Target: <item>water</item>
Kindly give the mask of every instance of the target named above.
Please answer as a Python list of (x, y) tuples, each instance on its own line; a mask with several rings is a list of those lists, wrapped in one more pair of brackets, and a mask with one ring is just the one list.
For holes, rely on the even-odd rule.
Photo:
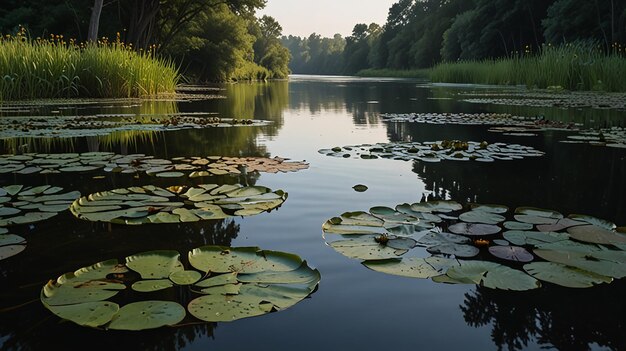
[[(508, 112), (602, 125), (624, 123), (622, 112), (586, 109), (526, 108), (468, 104), (460, 101), (457, 93), (482, 87), (432, 86), (415, 81), (296, 76), (289, 82), (229, 85), (220, 92), (229, 99), (182, 103), (175, 106), (149, 104), (133, 107), (93, 107), (60, 113), (143, 113), (166, 110), (217, 112), (223, 117), (266, 119), (275, 123), (267, 127), (180, 131), (148, 136), (80, 139), (69, 143), (33, 143), (34, 152), (107, 151), (151, 154), (160, 157), (221, 155), (230, 156), (278, 156), (310, 162), (310, 169), (291, 174), (264, 174), (250, 179), (257, 184), (289, 192), (289, 199), (278, 211), (247, 218), (190, 224), (131, 227), (90, 223), (76, 220), (68, 212), (34, 225), (17, 227), (12, 231), (29, 239), (28, 249), (19, 256), (0, 262), (0, 307), (11, 308), (0, 315), (0, 344), (2, 349), (38, 349), (60, 347), (101, 349), (284, 350), (449, 350), (542, 349), (585, 350), (626, 349), (626, 284), (622, 281), (592, 289), (572, 290), (552, 286), (529, 292), (511, 293), (470, 286), (440, 285), (430, 281), (398, 277), (372, 271), (326, 246), (320, 229), (324, 220), (345, 212), (419, 201), (424, 195), (457, 200), (555, 209), (565, 214), (584, 213), (626, 225), (625, 150), (559, 143), (567, 136), (562, 132), (544, 132), (533, 138), (509, 137), (486, 131), (486, 127), (382, 123), (379, 113), (426, 112)], [(277, 313), (226, 323), (193, 325), (142, 332), (106, 332), (79, 327), (51, 315), (38, 301), (40, 288), (48, 279), (99, 261), (157, 249), (179, 250), (184, 256), (189, 249), (209, 244), (258, 247), (298, 254), (323, 274), (319, 290), (296, 306)], [(330, 158), (317, 153), (318, 148), (402, 140), (432, 141), (445, 139), (481, 140), (526, 144), (547, 152), (543, 158), (485, 164), (460, 162), (422, 164), (389, 160), (363, 160)], [(145, 180), (119, 176), (98, 180), (85, 176), (2, 176), (1, 184), (56, 184), (86, 193), (134, 185), (145, 185)], [(370, 190), (358, 194), (351, 187), (364, 183)], [(237, 177), (218, 177), (215, 181), (236, 183)], [(172, 185), (172, 181), (158, 180), (156, 185)]]

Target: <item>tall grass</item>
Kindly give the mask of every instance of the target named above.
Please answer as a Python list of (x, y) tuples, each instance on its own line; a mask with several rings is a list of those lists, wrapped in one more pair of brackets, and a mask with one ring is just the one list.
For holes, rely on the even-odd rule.
[(555, 47), (550, 45), (543, 46), (542, 50), (536, 55), (528, 52), (524, 55), (516, 57), (477, 61), (464, 61), (453, 63), (443, 63), (434, 67), (431, 74), (431, 80), (435, 82), (520, 85), (539, 88), (558, 87), (570, 90), (596, 90), (616, 92), (626, 92), (626, 58), (617, 46), (612, 53), (606, 54), (594, 45), (579, 43)]
[(0, 100), (13, 100), (47, 98), (73, 98), (82, 97), (109, 98), (130, 98), (163, 93), (173, 93), (179, 78), (178, 70), (172, 61), (156, 58), (153, 51), (137, 52), (120, 42), (103, 42), (84, 45), (64, 41), (62, 36), (56, 36), (49, 40), (29, 40), (23, 31), (16, 36), (7, 36), (0, 39)]
[(253, 62), (246, 61), (244, 64), (236, 68), (232, 74), (230, 79), (235, 82), (242, 81), (265, 81), (271, 78), (272, 74), (268, 69), (257, 64)]
[(430, 75), (430, 69), (419, 69), (405, 70), (383, 69), (374, 69), (372, 68), (359, 71), (356, 75), (360, 77), (378, 77), (401, 78), (410, 78), (425, 79), (429, 79)]

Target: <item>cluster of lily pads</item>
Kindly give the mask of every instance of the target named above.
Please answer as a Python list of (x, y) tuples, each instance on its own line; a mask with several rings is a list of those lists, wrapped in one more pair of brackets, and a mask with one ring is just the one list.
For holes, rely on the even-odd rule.
[(54, 217), (60, 212), (67, 210), (72, 202), (81, 196), (80, 192), (76, 191), (68, 192), (63, 192), (63, 188), (47, 185), (30, 187), (22, 185), (11, 185), (0, 188), (0, 227), (4, 227), (12, 225), (33, 223), (45, 220)]
[(381, 114), (381, 118), (387, 122), (408, 122), (432, 124), (480, 125), (488, 125), (524, 128), (539, 130), (547, 130), (562, 129), (569, 130), (578, 128), (573, 124), (567, 124), (557, 121), (548, 121), (542, 118), (538, 118), (514, 116), (510, 114), (484, 113), (477, 113), (473, 114), (467, 113), (411, 113), (407, 114)]
[(137, 225), (153, 223), (182, 223), (221, 219), (233, 216), (250, 216), (270, 211), (282, 205), (287, 198), (287, 194), (281, 190), (273, 191), (268, 188), (260, 186), (244, 187), (238, 184), (230, 185), (205, 184), (194, 187), (180, 186), (173, 186), (166, 189), (153, 186), (133, 187), (96, 193), (77, 199), (70, 207), (71, 212), (79, 219), (96, 222), (107, 222), (130, 225)]
[(172, 114), (148, 119), (149, 116), (122, 115), (96, 116), (49, 116), (27, 117), (16, 117), (0, 119), (0, 139), (23, 138), (65, 138), (109, 135), (115, 132), (129, 131), (146, 132), (156, 132), (189, 129), (246, 126), (265, 126), (271, 124), (271, 121), (240, 119), (228, 119), (216, 117), (199, 117), (191, 115)]
[(159, 159), (143, 154), (122, 155), (108, 152), (91, 152), (87, 153), (43, 154), (30, 153), (18, 155), (0, 155), (0, 174), (12, 173), (23, 174), (50, 174), (100, 171), (129, 174), (144, 173), (159, 177), (179, 178), (187, 175), (191, 178), (195, 178), (214, 175), (241, 174), (243, 169), (247, 173), (258, 172), (276, 173), (281, 172), (293, 172), (308, 168), (308, 164), (304, 162), (287, 162), (285, 158), (276, 157), (272, 158), (252, 157), (227, 157), (219, 156), (197, 157), (179, 157), (171, 160)]
[(0, 261), (16, 255), (25, 250), (27, 243), (25, 238), (14, 234), (10, 234), (7, 226), (23, 224), (29, 224), (45, 220), (56, 216), (58, 213), (68, 209), (70, 204), (77, 198), (80, 197), (80, 192), (76, 191), (63, 193), (63, 188), (57, 187), (53, 187), (49, 185), (30, 187), (22, 185), (8, 185), (10, 186), (0, 187)]
[(522, 159), (526, 157), (534, 157), (543, 156), (544, 153), (531, 147), (517, 144), (494, 143), (466, 141), (451, 141), (422, 142), (399, 142), (357, 145), (318, 150), (320, 153), (328, 156), (348, 158), (376, 159), (381, 158), (410, 161), (415, 160), (426, 162), (440, 162), (444, 160), (491, 162), (498, 160), (507, 160)]
[[(187, 311), (196, 321), (209, 322), (226, 322), (261, 315), (291, 307), (311, 294), (321, 280), (319, 271), (311, 268), (299, 256), (281, 252), (261, 250), (255, 247), (237, 248), (207, 246), (192, 250), (188, 253), (189, 269), (184, 266), (177, 251), (154, 251), (128, 256), (122, 264), (116, 259), (105, 261), (67, 273), (47, 283), (41, 291), (41, 301), (46, 308), (59, 317), (83, 326), (116, 330), (143, 330), (176, 325), (188, 318)], [(122, 291), (129, 295), (129, 290), (135, 291), (133, 300), (140, 301), (121, 305), (111, 300)], [(167, 300), (154, 300), (152, 292), (166, 291)]]
[(465, 102), (483, 104), (492, 104), (514, 106), (549, 107), (572, 108), (584, 108), (588, 107), (600, 109), (613, 109), (622, 110), (626, 109), (626, 94), (622, 93), (573, 92), (559, 93), (538, 90), (531, 92), (521, 92), (517, 91), (507, 92), (489, 92), (485, 93), (467, 92), (459, 95), (471, 98), (464, 99)]
[[(432, 280), (439, 283), (479, 284), (489, 288), (521, 291), (541, 287), (541, 281), (573, 288), (584, 288), (626, 277), (626, 228), (618, 228), (608, 221), (585, 215), (571, 215), (567, 218), (555, 211), (528, 207), (520, 207), (511, 212), (506, 206), (470, 204), (465, 207), (455, 201), (431, 201), (420, 203), (398, 205), (394, 208), (375, 207), (366, 212), (349, 212), (328, 220), (323, 226), (324, 236), (330, 246), (347, 257), (364, 260), (363, 264), (373, 270), (395, 275)], [(426, 258), (425, 251), (433, 255)]]
[(576, 143), (586, 143), (598, 146), (605, 146), (615, 148), (626, 148), (626, 128), (612, 127), (613, 128), (602, 129), (598, 131), (589, 131), (581, 132), (577, 135), (568, 136), (568, 140), (563, 142)]

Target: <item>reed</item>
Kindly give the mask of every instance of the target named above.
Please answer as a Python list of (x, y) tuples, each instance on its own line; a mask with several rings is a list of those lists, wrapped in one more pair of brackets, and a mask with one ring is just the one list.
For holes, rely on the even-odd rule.
[(401, 78), (430, 79), (430, 69), (419, 69), (405, 70), (383, 69), (372, 69), (360, 70), (356, 75), (360, 77), (378, 77)]
[(118, 40), (110, 43), (105, 38), (97, 43), (79, 44), (71, 40), (65, 41), (62, 36), (53, 36), (49, 39), (28, 39), (23, 30), (15, 36), (5, 36), (0, 39), (0, 101), (47, 98), (133, 98), (164, 93), (173, 93), (180, 78), (177, 67), (172, 61), (156, 57), (154, 50), (136, 51)]
[(626, 91), (626, 58), (620, 46), (615, 44), (612, 52), (607, 54), (601, 49), (594, 45), (586, 43), (578, 43), (559, 46), (544, 45), (539, 53), (535, 54), (528, 51), (522, 54), (506, 58), (476, 61), (462, 61), (454, 63), (443, 63), (434, 67), (431, 74), (431, 81), (436, 82), (488, 84), (503, 85), (525, 85), (532, 88), (561, 88), (571, 90), (593, 90), (613, 92), (622, 92)]

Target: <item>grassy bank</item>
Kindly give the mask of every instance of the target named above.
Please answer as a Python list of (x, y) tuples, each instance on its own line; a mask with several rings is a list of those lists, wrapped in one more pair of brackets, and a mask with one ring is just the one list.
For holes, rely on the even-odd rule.
[(430, 79), (430, 69), (421, 69), (405, 70), (383, 69), (368, 69), (359, 71), (356, 75), (360, 77), (379, 77), (402, 78)]
[(0, 40), (0, 100), (36, 99), (43, 98), (72, 98), (83, 97), (108, 98), (137, 97), (162, 93), (173, 93), (179, 78), (178, 71), (173, 62), (157, 58), (150, 52), (137, 53), (119, 42), (82, 45), (64, 41), (62, 37), (54, 37), (50, 40), (29, 40), (21, 33), (14, 37), (5, 37)]
[(577, 45), (570, 44), (558, 47), (545, 46), (541, 52), (535, 55), (528, 53), (520, 57), (478, 61), (469, 61), (440, 64), (433, 68), (431, 78), (433, 82), (491, 84), (525, 85), (532, 88), (560, 87), (570, 90), (596, 90), (616, 92), (626, 92), (626, 57), (616, 50), (611, 54), (607, 55), (600, 50), (590, 45), (581, 44)]

